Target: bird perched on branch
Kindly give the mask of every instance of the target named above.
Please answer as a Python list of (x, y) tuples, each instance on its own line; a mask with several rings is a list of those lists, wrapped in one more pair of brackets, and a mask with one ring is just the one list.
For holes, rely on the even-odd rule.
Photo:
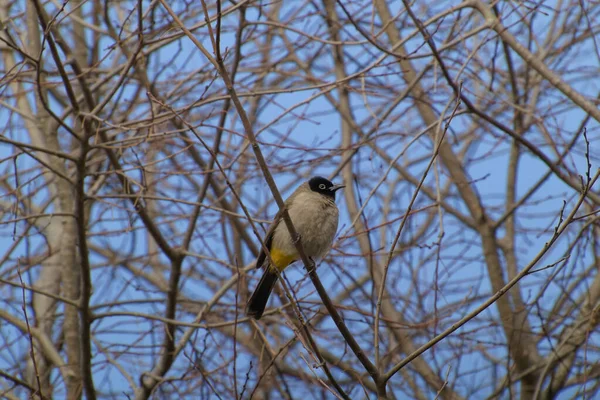
[[(312, 259), (319, 258), (326, 254), (331, 247), (338, 225), (339, 211), (335, 201), (335, 192), (345, 185), (336, 185), (324, 178), (317, 176), (302, 184), (284, 201), (292, 222), (297, 232), (300, 236), (302, 245), (306, 255)], [(263, 275), (248, 302), (246, 313), (257, 320), (261, 318), (270, 295), (281, 272), (300, 257), (280, 211), (276, 216), (266, 235), (264, 244), (269, 251), (271, 262), (262, 248), (256, 263), (256, 269), (266, 264)]]

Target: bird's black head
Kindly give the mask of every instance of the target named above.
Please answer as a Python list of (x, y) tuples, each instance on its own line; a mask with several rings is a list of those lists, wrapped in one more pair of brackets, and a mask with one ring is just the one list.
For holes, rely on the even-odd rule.
[(335, 185), (331, 182), (325, 178), (317, 176), (310, 179), (308, 183), (311, 190), (318, 193), (331, 198), (335, 200), (335, 192), (340, 189), (344, 187), (344, 185)]

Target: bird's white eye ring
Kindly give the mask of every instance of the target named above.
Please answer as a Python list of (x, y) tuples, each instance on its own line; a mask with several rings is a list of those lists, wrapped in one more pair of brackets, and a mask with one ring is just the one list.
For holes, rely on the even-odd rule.
[(324, 184), (320, 184), (319, 187), (319, 189), (323, 190), (326, 189), (326, 185)]

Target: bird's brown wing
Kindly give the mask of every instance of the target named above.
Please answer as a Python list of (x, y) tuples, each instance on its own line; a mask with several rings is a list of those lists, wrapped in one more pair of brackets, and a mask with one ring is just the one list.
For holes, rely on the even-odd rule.
[[(264, 242), (266, 248), (270, 251), (275, 230), (279, 224), (282, 220), (282, 210), (279, 210), (274, 218), (274, 219), (266, 234)], [(266, 260), (266, 254), (264, 250), (261, 246), (260, 252), (256, 264), (256, 269), (262, 267)], [(284, 201), (285, 205), (288, 210), (293, 200), (296, 196), (300, 188), (300, 186), (289, 198)]]
[[(273, 237), (274, 232), (277, 227), (281, 221), (282, 211), (280, 210), (276, 215), (273, 222), (269, 228), (266, 234), (264, 242), (266, 248), (270, 251), (272, 243)], [(266, 254), (263, 247), (261, 246), (259, 255), (257, 259), (256, 265), (256, 269), (261, 268), (266, 260)]]

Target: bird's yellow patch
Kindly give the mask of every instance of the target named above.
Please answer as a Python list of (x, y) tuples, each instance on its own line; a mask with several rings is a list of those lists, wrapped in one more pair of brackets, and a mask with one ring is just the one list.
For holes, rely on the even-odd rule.
[(271, 258), (275, 267), (281, 272), (290, 264), (296, 260), (296, 254), (286, 254), (280, 250), (273, 247), (270, 251)]

